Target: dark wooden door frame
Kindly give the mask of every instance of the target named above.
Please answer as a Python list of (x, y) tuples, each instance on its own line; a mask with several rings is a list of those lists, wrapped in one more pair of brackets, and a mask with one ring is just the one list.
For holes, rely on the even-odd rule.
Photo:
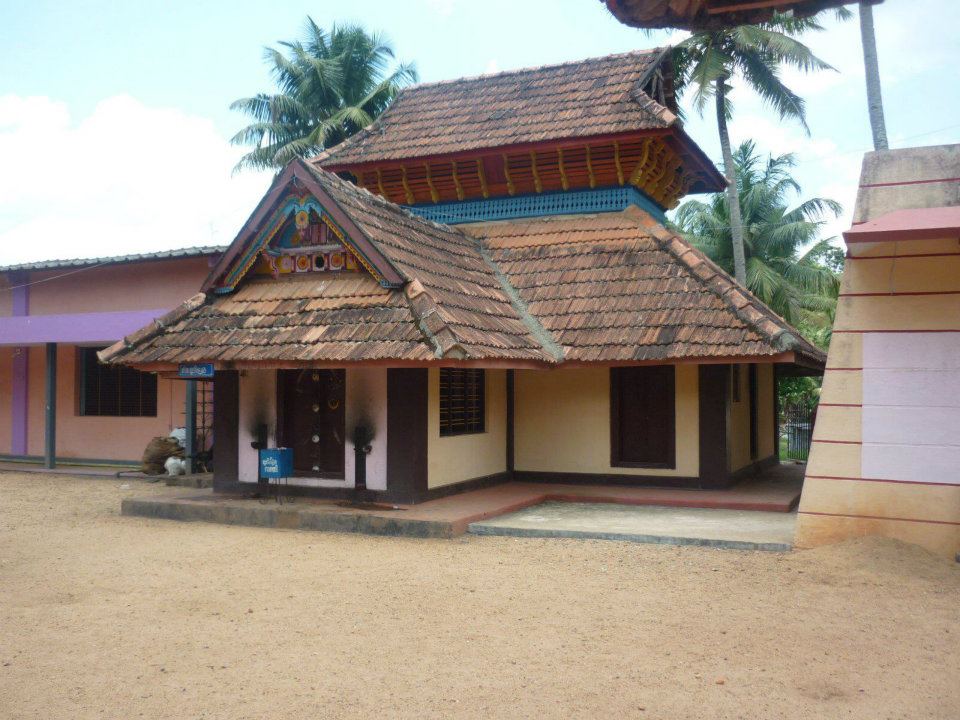
[[(616, 368), (611, 368), (609, 376), (610, 410), (610, 466), (615, 467), (667, 469), (676, 469), (676, 365), (657, 365)], [(622, 428), (621, 395), (621, 383), (626, 372), (661, 371), (667, 369), (671, 372), (665, 375), (668, 379), (669, 387), (670, 407), (657, 421), (667, 426), (667, 445), (665, 452), (667, 460), (660, 462), (640, 462), (623, 459), (623, 449), (621, 445)], [(653, 372), (647, 373), (654, 376)]]
[(288, 409), (285, 400), (287, 390), (286, 385), (294, 375), (308, 372), (335, 373), (340, 374), (340, 384), (344, 391), (344, 397), (340, 399), (341, 405), (335, 419), (339, 426), (333, 429), (339, 435), (340, 441), (339, 461), (340, 467), (334, 471), (324, 470), (316, 473), (300, 470), (296, 474), (301, 477), (315, 477), (320, 479), (345, 480), (345, 454), (346, 450), (345, 419), (345, 387), (346, 381), (344, 369), (303, 369), (301, 370), (277, 371), (276, 383), (277, 399), (277, 444), (281, 446), (292, 447), (293, 440), (289, 426)]

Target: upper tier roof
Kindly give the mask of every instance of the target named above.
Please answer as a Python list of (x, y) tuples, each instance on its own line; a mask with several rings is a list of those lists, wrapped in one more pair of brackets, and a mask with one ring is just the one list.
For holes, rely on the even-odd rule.
[[(851, 0), (601, 0), (618, 20), (629, 26), (643, 28), (681, 28), (696, 31), (713, 30), (739, 25), (769, 22), (775, 12), (785, 13), (791, 12), (798, 17), (806, 17), (828, 9), (850, 4)], [(877, 4), (883, 0), (866, 0), (870, 4)]]
[(657, 48), (553, 65), (413, 86), (403, 90), (388, 110), (367, 128), (317, 157), (314, 162), (333, 169), (363, 163), (437, 156), (484, 149), (564, 139), (595, 137), (642, 130), (665, 129), (679, 123), (675, 114), (641, 90), (663, 57), (666, 50)]

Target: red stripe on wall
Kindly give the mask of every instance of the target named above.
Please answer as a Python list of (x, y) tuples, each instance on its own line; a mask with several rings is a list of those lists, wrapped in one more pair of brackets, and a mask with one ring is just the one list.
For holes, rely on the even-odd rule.
[(860, 441), (847, 441), (833, 440), (815, 439), (811, 441), (814, 443), (835, 444), (845, 444), (860, 445), (863, 443)]
[(852, 477), (834, 476), (806, 475), (806, 478), (811, 479), (838, 480), (846, 480), (864, 482), (887, 483), (913, 485), (936, 486), (943, 486), (958, 487), (957, 483), (948, 483), (924, 481), (913, 481), (888, 479), (866, 478)]
[(891, 329), (879, 330), (847, 329), (845, 330), (833, 330), (833, 334), (843, 333), (848, 334), (886, 333), (955, 333), (960, 332), (960, 329), (909, 329), (897, 330)]
[(949, 295), (956, 295), (960, 294), (960, 290), (950, 290), (948, 291), (913, 291), (891, 292), (858, 292), (840, 293), (838, 297), (876, 297), (899, 296), (926, 296)]
[(862, 404), (856, 403), (829, 403), (821, 402), (817, 405), (820, 407), (854, 407), (858, 408), (862, 407)]
[(864, 188), (885, 187), (907, 186), (909, 185), (928, 184), (955, 182), (960, 182), (960, 178), (943, 178), (939, 179), (928, 179), (880, 183), (866, 184), (862, 184), (858, 187)]
[(960, 253), (918, 253), (916, 254), (879, 255), (871, 256), (852, 256), (848, 254), (845, 256), (847, 260), (868, 260), (891, 259), (914, 258), (939, 257), (959, 257)]
[(826, 367), (824, 371), (861, 371), (864, 369), (861, 367)]
[(950, 521), (929, 520), (913, 518), (892, 517), (865, 515), (818, 512), (813, 511), (797, 511), (800, 514), (835, 517), (844, 517), (858, 519), (869, 519), (908, 522), (943, 525), (960, 526), (960, 522)]

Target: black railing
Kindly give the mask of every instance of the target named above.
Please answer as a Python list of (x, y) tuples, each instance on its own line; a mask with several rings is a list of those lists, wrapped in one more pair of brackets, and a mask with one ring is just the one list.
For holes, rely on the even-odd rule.
[(780, 458), (784, 460), (806, 461), (809, 455), (816, 412), (816, 407), (810, 407), (804, 404), (783, 406), (780, 413), (779, 426)]

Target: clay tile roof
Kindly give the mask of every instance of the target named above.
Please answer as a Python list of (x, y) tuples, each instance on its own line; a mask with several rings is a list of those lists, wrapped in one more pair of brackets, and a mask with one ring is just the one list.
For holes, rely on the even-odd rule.
[(316, 158), (317, 164), (333, 166), (431, 156), (524, 143), (669, 127), (677, 121), (674, 114), (641, 91), (646, 76), (663, 56), (664, 49), (653, 49), (559, 64), (414, 86), (404, 89), (391, 106), (374, 124)]
[(647, 361), (697, 357), (772, 356), (791, 349), (816, 364), (826, 361), (822, 352), (802, 339), (800, 334), (728, 277), (724, 271), (637, 208), (593, 217), (571, 216), (469, 226), (471, 231), (483, 236), (493, 259), (517, 289), (529, 312), (537, 318), (563, 348), (565, 360), (596, 361)]
[(324, 195), (404, 278), (404, 287), (382, 287), (371, 275), (357, 273), (245, 278), (231, 294), (203, 293), (101, 353), (101, 360), (154, 367), (186, 362), (346, 363), (363, 361), (504, 360), (550, 365), (565, 361), (601, 362), (674, 360), (679, 358), (772, 357), (789, 350), (810, 363), (823, 365), (824, 354), (801, 338), (799, 334), (701, 254), (636, 207), (620, 213), (555, 217), (453, 227), (426, 221), (385, 200), (321, 170), (309, 168), (300, 181), (313, 179), (315, 191)]

